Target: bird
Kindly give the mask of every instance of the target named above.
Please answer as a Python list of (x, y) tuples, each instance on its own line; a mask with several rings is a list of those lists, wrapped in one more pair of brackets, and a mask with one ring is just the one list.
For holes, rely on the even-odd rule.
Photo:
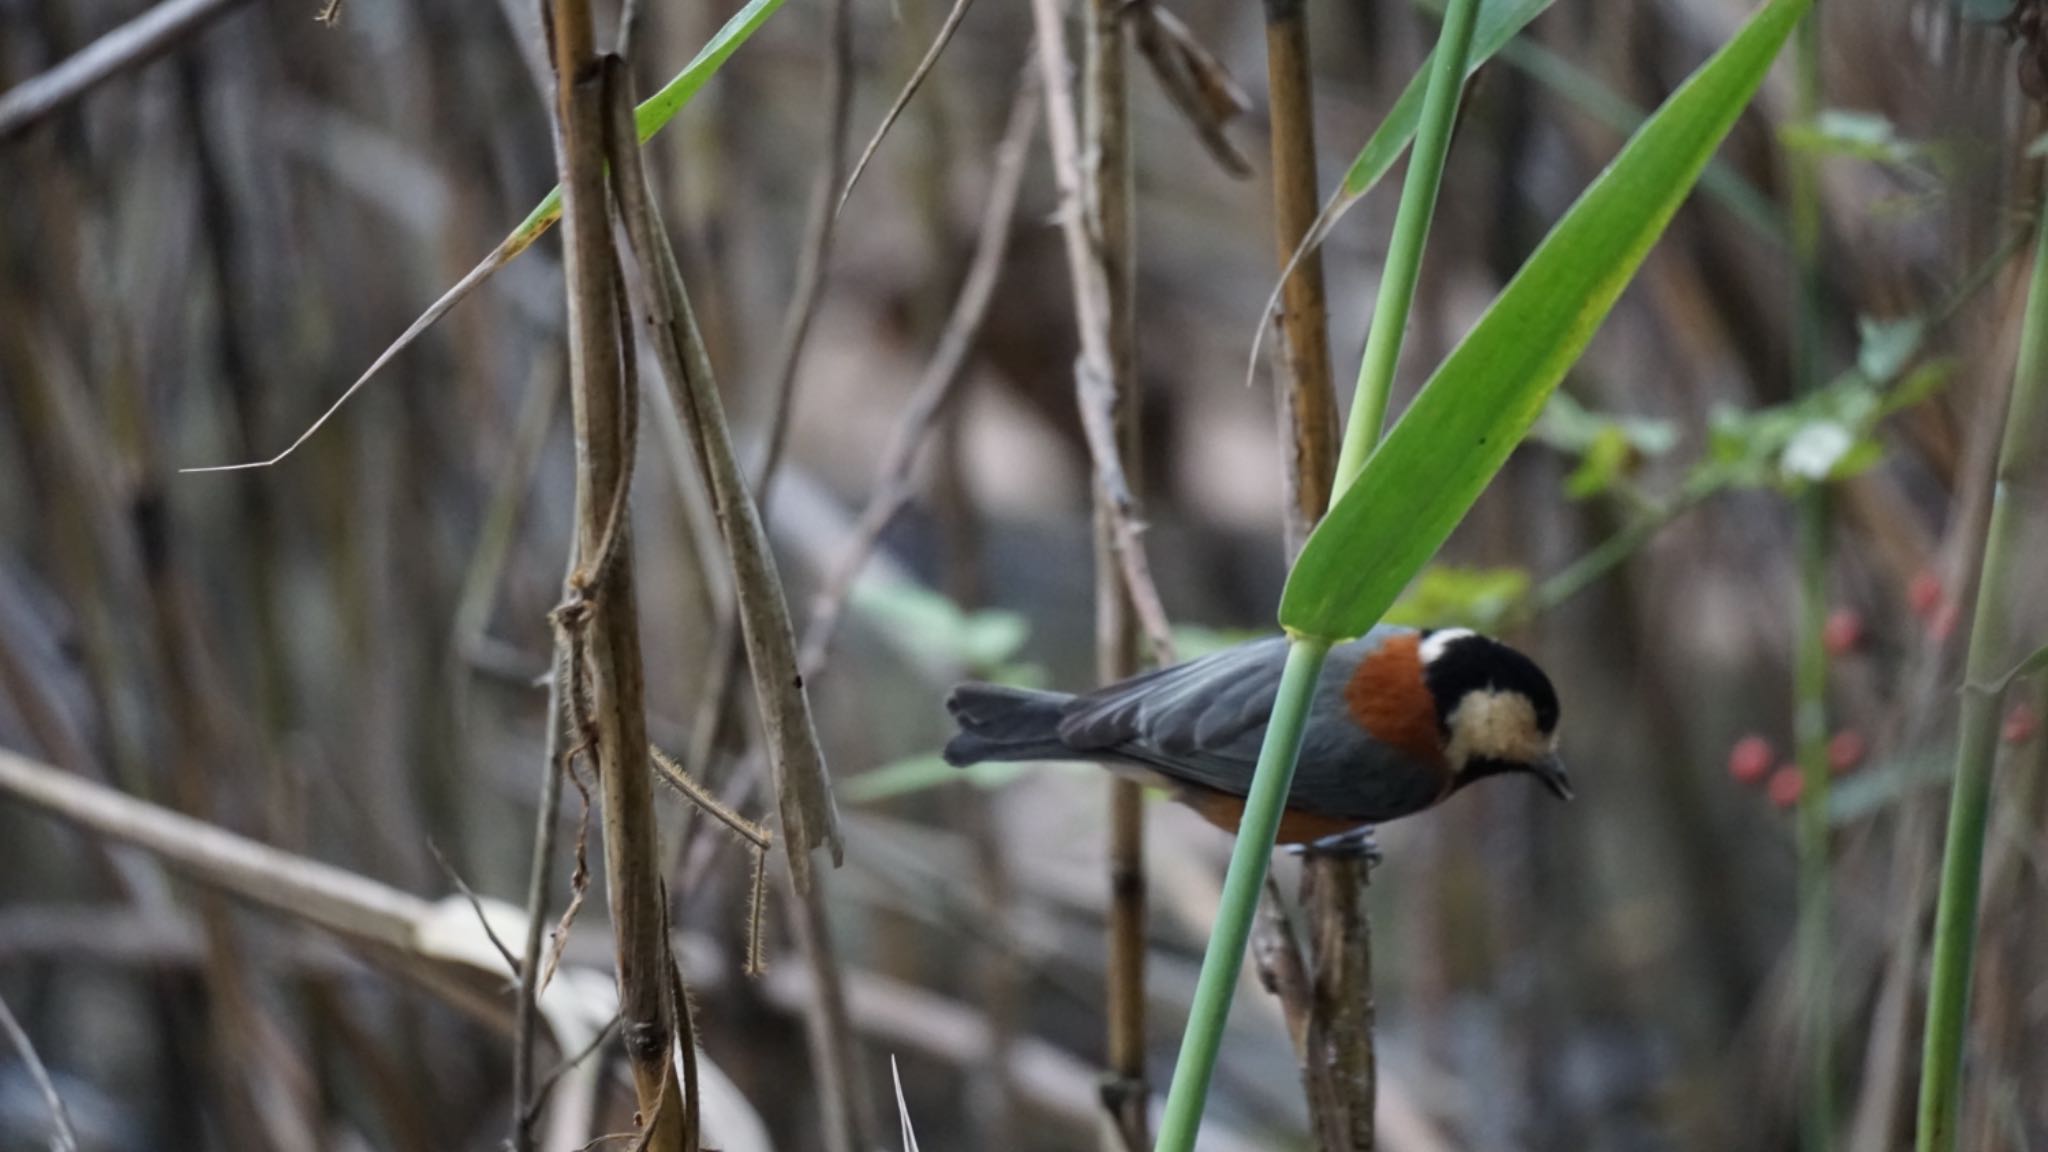
[[(1557, 753), (1559, 702), (1552, 684), (1533, 660), (1500, 641), (1465, 628), (1425, 629), (1384, 625), (1330, 649), (1312, 698), (1299, 757), (1278, 830), (1278, 843), (1335, 852), (1350, 846), (1376, 858), (1370, 827), (1430, 809), (1477, 780), (1514, 773), (1532, 776), (1561, 800), (1573, 798), (1571, 780)], [(956, 768), (984, 762), (1090, 761), (1147, 784), (1161, 785), (1211, 824), (1236, 833), (1287, 658), (1288, 638), (1271, 635), (1079, 694), (970, 682), (955, 686), (945, 702), (959, 729), (941, 753)]]

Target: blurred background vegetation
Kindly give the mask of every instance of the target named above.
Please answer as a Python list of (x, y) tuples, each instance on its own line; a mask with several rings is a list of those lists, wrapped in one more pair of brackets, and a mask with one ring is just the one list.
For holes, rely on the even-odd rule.
[[(1826, 0), (1821, 116), (1796, 116), (1789, 67), (1775, 74), (1539, 426), (1396, 615), (1494, 629), (1540, 658), (1561, 690), (1574, 805), (1507, 781), (1385, 830), (1372, 886), (1381, 1145), (1391, 1151), (1792, 1148), (1808, 1060), (1795, 962), (1793, 671), (1799, 604), (1796, 487), (1824, 483), (1834, 916), (1829, 1024), (1841, 1146), (1882, 1152), (1907, 1142), (1961, 654), (2021, 315), (2040, 131), (2032, 24), (1990, 0)], [(575, 519), (559, 246), (545, 239), (457, 308), (292, 457), (268, 471), (176, 474), (280, 451), (554, 183), (545, 65), (530, 4), (261, 1), (226, 5), (170, 48), (0, 144), (0, 746), (424, 898), (457, 888), (523, 904), (546, 741), (550, 628)], [(1019, 1152), (1092, 1145), (1101, 1110), (1107, 782), (1092, 770), (945, 769), (943, 691), (963, 674), (1081, 688), (1096, 675), (1090, 461), (1074, 399), (1074, 311), (1043, 134), (1032, 139), (992, 298), (897, 516), (851, 590), (836, 643), (808, 679), (847, 834), (825, 901), (860, 1050), (859, 1111), (891, 1113), (891, 1058), (923, 1147)], [(134, 853), (0, 804), (0, 993), (37, 1046), (87, 1148), (497, 1148), (507, 1129), (511, 1050), (504, 1033), (286, 915), (208, 901)], [(1283, 442), (1265, 360), (1248, 389), (1245, 365), (1275, 276), (1263, 10), (1250, 2), (1175, 0), (1170, 9), (1250, 95), (1250, 112), (1221, 129), (1250, 162), (1233, 175), (1142, 66), (1132, 80), (1144, 538), (1183, 656), (1270, 629), (1284, 571)], [(977, 4), (845, 206), (788, 411), (788, 448), (764, 505), (800, 635), (859, 535), (882, 458), (967, 276), (1032, 48), (1025, 4)], [(1468, 90), (1393, 402), (1398, 409), (1645, 111), (1740, 25), (1744, 0), (1560, 0)], [(749, 473), (765, 453), (831, 100), (825, 6), (797, 0), (740, 50), (648, 153)], [(794, 903), (771, 882), (762, 977), (746, 976), (752, 854), (661, 793), (674, 922), (704, 1054), (739, 1091), (724, 1148), (828, 1148), (804, 1021), (816, 1000)], [(2018, 683), (2003, 727), (1967, 1068), (1966, 1148), (2048, 1147), (2048, 810), (2041, 682)], [(651, 738), (751, 818), (769, 818), (746, 693), (705, 706), (729, 656), (728, 579), (688, 448), (650, 405), (633, 514)], [(1435, 38), (1430, 11), (1382, 0), (1307, 5), (1324, 190), (1377, 125)], [(1149, 1047), (1155, 1089), (1170, 1066), (1230, 844), (1191, 813), (1147, 807)], [(1277, 1004), (1248, 977), (1218, 1071), (1206, 1148), (1309, 1148), (1300, 1077)], [(937, 0), (851, 5), (851, 140), (864, 142), (946, 16)], [(143, 11), (133, 0), (0, 3), (0, 89), (25, 82)], [(1345, 218), (1325, 246), (1332, 351), (1341, 375), (1361, 347), (1394, 198), (1385, 187)], [(1795, 394), (1798, 295), (1783, 200), (1795, 156), (1819, 162), (1821, 389)], [(675, 73), (732, 13), (723, 3), (640, 5), (631, 62), (643, 92)], [(2010, 629), (2021, 651), (2040, 645), (2048, 499), (2024, 487)], [(42, 1147), (46, 1109), (13, 1049), (0, 1051), (0, 1149)], [(610, 971), (595, 890), (564, 961)], [(598, 1098), (585, 1137), (632, 1127), (630, 1088)]]

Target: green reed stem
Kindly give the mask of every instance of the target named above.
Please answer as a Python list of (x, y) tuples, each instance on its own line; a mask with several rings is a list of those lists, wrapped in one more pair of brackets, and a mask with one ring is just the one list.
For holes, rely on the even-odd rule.
[(1208, 945), (1155, 1149), (1159, 1152), (1188, 1152), (1194, 1148), (1210, 1077), (1219, 1052), (1224, 1027), (1303, 736), (1314, 689), (1331, 643), (1317, 638), (1295, 637), (1291, 642), (1278, 693), (1233, 848), (1216, 925)]
[(1354, 398), (1336, 471), (1331, 505), (1351, 485), (1380, 439), (1392, 384), (1418, 280), (1422, 253), (1425, 245), (1456, 118), (1465, 67), (1478, 8), (1477, 0), (1454, 0), (1447, 8), (1432, 64), (1428, 86), (1358, 376)]
[(2031, 435), (2039, 432), (2048, 390), (2043, 383), (2048, 374), (2048, 230), (2037, 225), (2035, 257), (2021, 342), (1995, 480), (1967, 661), (1967, 681), (1962, 700), (1956, 763), (1933, 945), (1933, 963), (1925, 1027), (1917, 1142), (1917, 1152), (1950, 1152), (1956, 1147), (1963, 1035), (1968, 1015), (1983, 851), (2003, 689), (2000, 683), (2011, 641), (2005, 633), (2004, 593), (2018, 521), (2011, 490)]
[[(1159, 1152), (1192, 1152), (1228, 1014), (1303, 737), (1308, 712), (1331, 638), (1294, 635), (1233, 850), (1216, 925), (1209, 941), (1155, 1149)], [(1419, 274), (1420, 264), (1455, 120), (1479, 0), (1452, 0), (1444, 19), (1396, 219), (1331, 498), (1333, 506), (1355, 478), (1380, 438), (1392, 378)]]

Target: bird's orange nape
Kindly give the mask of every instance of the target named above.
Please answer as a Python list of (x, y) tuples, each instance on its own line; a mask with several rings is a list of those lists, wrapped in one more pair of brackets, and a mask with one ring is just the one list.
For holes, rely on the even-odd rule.
[(1425, 764), (1447, 768), (1440, 738), (1436, 704), (1424, 678), (1419, 633), (1391, 635), (1361, 661), (1344, 689), (1345, 704), (1352, 718), (1376, 740)]

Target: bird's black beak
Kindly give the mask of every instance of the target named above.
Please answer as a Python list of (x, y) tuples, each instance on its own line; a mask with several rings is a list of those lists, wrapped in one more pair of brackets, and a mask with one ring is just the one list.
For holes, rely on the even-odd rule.
[(1544, 786), (1561, 800), (1569, 801), (1574, 798), (1574, 791), (1567, 771), (1562, 762), (1554, 753), (1533, 764), (1531, 771), (1540, 779)]

